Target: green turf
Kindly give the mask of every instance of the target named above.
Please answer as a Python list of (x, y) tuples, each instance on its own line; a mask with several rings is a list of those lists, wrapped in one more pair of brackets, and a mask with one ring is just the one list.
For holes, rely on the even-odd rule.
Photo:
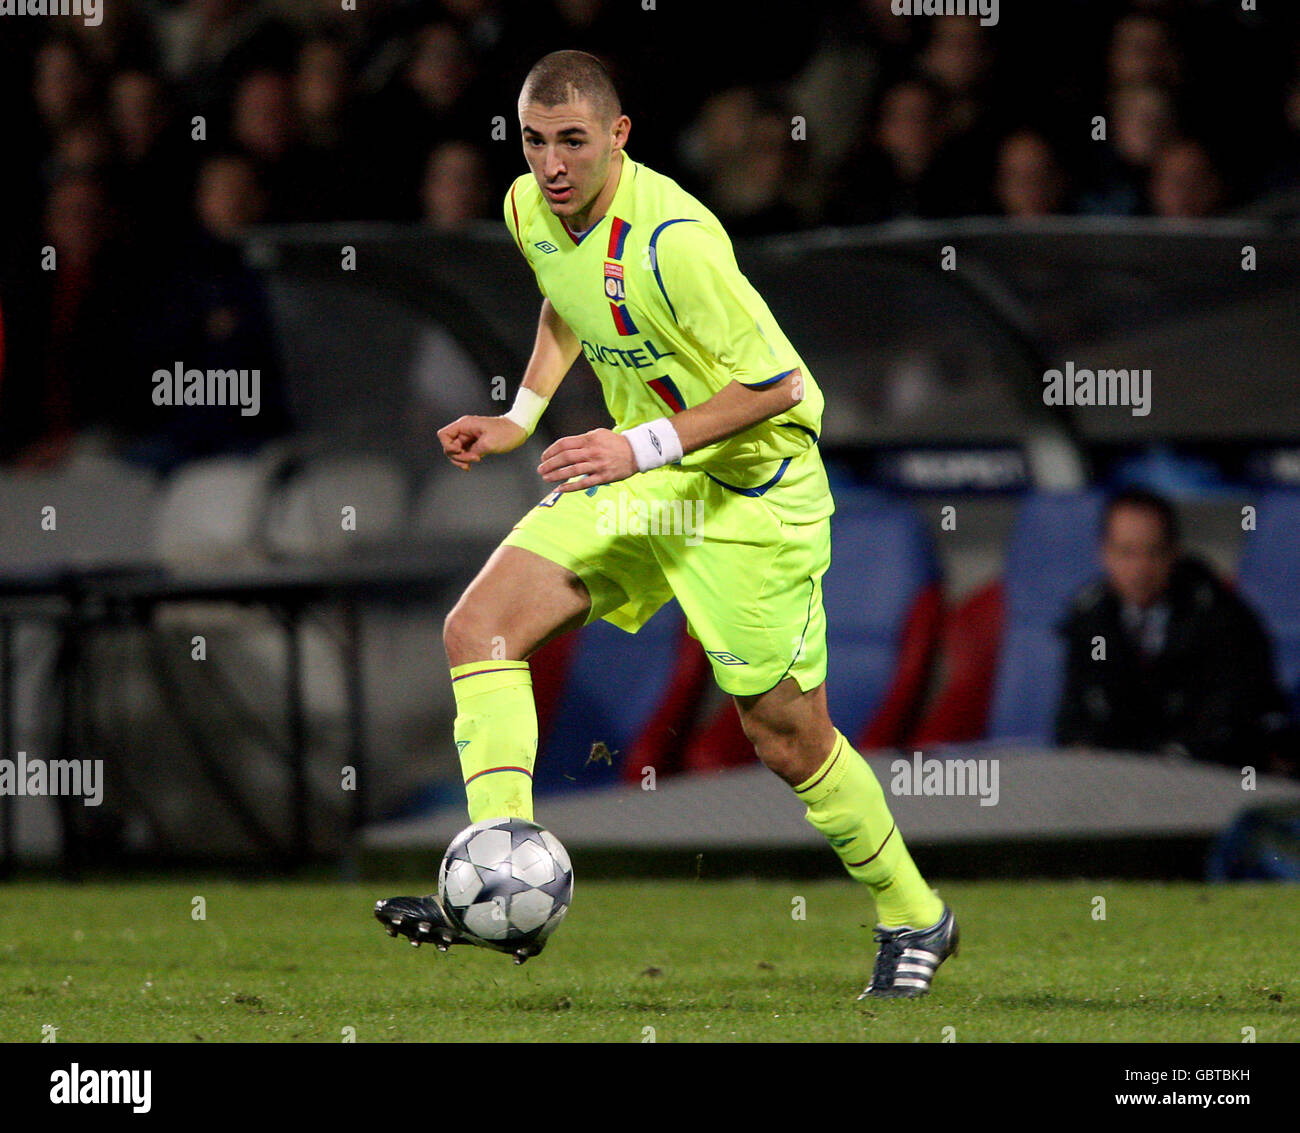
[[(358, 1042), (472, 1040), (721, 1041), (1201, 1041), (1238, 1043), (1249, 1026), (1261, 1043), (1300, 1039), (1300, 888), (1117, 883), (954, 883), (938, 887), (958, 912), (963, 934), (962, 954), (943, 966), (928, 1000), (856, 1003), (874, 952), (862, 890), (845, 882), (579, 882), (574, 909), (543, 955), (518, 968), (501, 955), (461, 947), (446, 955), (388, 938), (369, 914), (373, 899), (393, 892), (391, 885), (175, 883), (70, 886), (21, 883), (0, 887), (0, 1040), (39, 1042), (44, 1024), (57, 1027), (57, 1041), (340, 1041), (351, 1027)], [(190, 915), (195, 895), (206, 901), (206, 920)], [(806, 920), (791, 917), (797, 896), (806, 900)], [(1105, 920), (1092, 917), (1096, 896), (1106, 900)]]

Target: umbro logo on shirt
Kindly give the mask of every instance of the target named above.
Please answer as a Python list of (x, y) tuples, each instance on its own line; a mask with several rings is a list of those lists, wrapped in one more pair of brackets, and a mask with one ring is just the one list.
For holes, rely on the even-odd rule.
[(536, 242), (534, 246), (544, 253), (549, 254), (558, 250), (557, 246), (551, 242), (543, 240), (545, 241)]

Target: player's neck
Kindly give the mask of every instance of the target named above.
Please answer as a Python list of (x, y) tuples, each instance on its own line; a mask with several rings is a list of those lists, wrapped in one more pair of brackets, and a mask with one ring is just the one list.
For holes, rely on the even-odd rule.
[(577, 214), (565, 222), (570, 231), (576, 235), (584, 234), (601, 220), (610, 207), (617, 190), (624, 165), (623, 153), (620, 149), (612, 155), (609, 173), (602, 189), (585, 213)]

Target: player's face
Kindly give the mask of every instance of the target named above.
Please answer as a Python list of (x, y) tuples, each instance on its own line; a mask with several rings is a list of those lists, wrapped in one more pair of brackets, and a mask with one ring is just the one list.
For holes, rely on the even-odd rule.
[(567, 220), (585, 217), (607, 184), (613, 153), (622, 149), (629, 119), (622, 115), (612, 123), (603, 123), (585, 98), (552, 107), (530, 102), (519, 107), (524, 154), (553, 214)]
[(1111, 585), (1123, 600), (1141, 607), (1148, 606), (1158, 599), (1167, 587), (1176, 552), (1165, 540), (1165, 532), (1158, 516), (1144, 508), (1120, 507), (1111, 516), (1103, 545), (1103, 562)]

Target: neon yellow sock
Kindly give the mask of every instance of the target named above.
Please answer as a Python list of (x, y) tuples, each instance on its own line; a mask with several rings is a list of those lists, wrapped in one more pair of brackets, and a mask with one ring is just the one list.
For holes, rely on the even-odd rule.
[(814, 775), (794, 789), (807, 808), (806, 819), (827, 838), (853, 878), (866, 884), (875, 897), (879, 924), (893, 928), (905, 925), (922, 929), (937, 923), (943, 914), (943, 903), (929, 888), (916, 867), (893, 820), (882, 789), (872, 769), (838, 730), (830, 755)]
[(457, 709), (454, 733), (464, 779), (471, 823), (499, 817), (533, 818), (532, 773), (536, 755), (538, 731), (529, 664), (525, 661), (491, 660), (452, 667), (451, 674)]

